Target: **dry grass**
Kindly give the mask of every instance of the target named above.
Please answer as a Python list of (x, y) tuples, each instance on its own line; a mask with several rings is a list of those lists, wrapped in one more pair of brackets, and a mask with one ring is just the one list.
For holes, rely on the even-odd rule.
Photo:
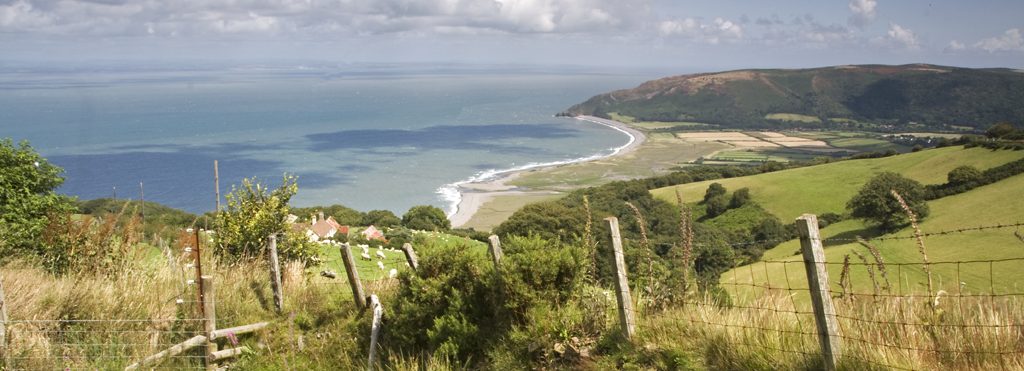
[[(924, 298), (889, 298), (874, 300), (869, 295), (850, 300), (836, 302), (842, 339), (839, 369), (1024, 369), (1024, 338), (1020, 326), (1024, 318), (1024, 305), (1016, 298), (974, 298), (964, 297), (942, 298), (933, 310), (929, 303), (933, 300)], [(710, 369), (818, 369), (821, 365), (813, 317), (803, 308), (796, 307), (785, 291), (775, 291), (749, 303), (732, 307), (717, 306), (707, 299), (648, 318), (641, 326), (643, 341), (657, 348), (679, 349), (703, 357), (703, 364)]]

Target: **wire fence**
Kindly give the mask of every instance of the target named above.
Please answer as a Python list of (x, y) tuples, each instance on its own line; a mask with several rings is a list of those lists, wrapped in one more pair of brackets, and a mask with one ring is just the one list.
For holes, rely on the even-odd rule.
[[(972, 256), (977, 259), (926, 261), (912, 242), (900, 244), (899, 240), (915, 240), (916, 236), (899, 236), (867, 240), (852, 238), (841, 241), (864, 243), (838, 247), (828, 253), (829, 259), (821, 264), (807, 263), (800, 255), (769, 259), (731, 270), (719, 282), (722, 292), (688, 297), (683, 303), (690, 328), (753, 357), (772, 353), (779, 357), (769, 362), (782, 367), (796, 365), (818, 368), (825, 362), (817, 322), (828, 315), (834, 318), (836, 328), (832, 338), (838, 343), (838, 361), (854, 369), (917, 369), (938, 367), (964, 369), (1012, 369), (1024, 367), (1024, 290), (1017, 280), (1024, 265), (1024, 245), (991, 246), (982, 251), (936, 254), (943, 257)], [(819, 313), (814, 308), (807, 269), (826, 270), (830, 282), (825, 291), (834, 306), (834, 313)], [(1008, 223), (990, 226), (963, 228), (923, 235), (925, 242), (951, 244), (938, 238), (970, 238), (970, 232), (994, 229), (1019, 228), (1022, 223)], [(1019, 243), (1012, 236), (1020, 233), (1007, 232), (1009, 243)], [(901, 261), (887, 261), (885, 257), (895, 257)]]

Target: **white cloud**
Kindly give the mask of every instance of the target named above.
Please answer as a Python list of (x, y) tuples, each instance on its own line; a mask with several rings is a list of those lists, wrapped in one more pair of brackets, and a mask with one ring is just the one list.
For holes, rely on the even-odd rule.
[(917, 49), (919, 46), (916, 34), (911, 30), (894, 23), (890, 25), (890, 28), (887, 33), (888, 39), (891, 42), (909, 49)]
[(249, 12), (246, 17), (240, 17), (232, 19), (227, 19), (223, 18), (215, 19), (211, 22), (212, 28), (220, 32), (232, 33), (241, 32), (270, 32), (275, 31), (280, 27), (278, 19), (274, 17), (262, 16), (254, 12)]
[(48, 26), (54, 22), (54, 18), (50, 15), (38, 10), (31, 4), (22, 0), (20, 0), (8, 5), (0, 5), (0, 31), (5, 30), (20, 30), (31, 29)]
[(1005, 31), (1003, 35), (995, 37), (984, 39), (974, 44), (974, 47), (987, 51), (991, 53), (1002, 51), (1024, 51), (1024, 38), (1021, 33), (1020, 29), (1014, 28)]
[(950, 51), (960, 51), (966, 49), (966, 45), (959, 41), (955, 40), (951, 40), (947, 46), (945, 50)]
[(717, 44), (723, 41), (735, 41), (744, 38), (744, 32), (741, 25), (735, 22), (721, 18), (715, 18), (711, 23), (706, 23), (694, 18), (684, 18), (675, 20), (663, 21), (658, 24), (658, 31), (663, 36), (679, 36), (711, 44)]
[(84, 35), (133, 34), (143, 35), (181, 33), (185, 34), (266, 33), (292, 32), (318, 35), (327, 30), (340, 34), (427, 33), (437, 30), (459, 30), (466, 33), (478, 30), (482, 33), (577, 33), (581, 32), (610, 33), (640, 29), (641, 18), (649, 16), (649, 0), (345, 0), (330, 1), (292, 0), (260, 0), (256, 1), (216, 0), (176, 2), (154, 1), (76, 1), (18, 0), (12, 4), (0, 5), (0, 32), (10, 31)]
[(877, 13), (875, 9), (877, 5), (877, 0), (850, 0), (848, 7), (853, 14), (849, 17), (849, 24), (859, 27), (864, 27), (875, 19)]
[(680, 35), (693, 36), (698, 35), (702, 25), (696, 20), (692, 18), (686, 18), (684, 19), (661, 22), (658, 26), (658, 30), (662, 36)]

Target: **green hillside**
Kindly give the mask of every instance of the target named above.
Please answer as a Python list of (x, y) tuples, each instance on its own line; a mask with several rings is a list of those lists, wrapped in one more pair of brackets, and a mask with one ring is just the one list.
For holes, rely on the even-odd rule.
[(1012, 161), (1024, 158), (1024, 151), (994, 151), (981, 148), (946, 147), (896, 156), (873, 159), (850, 160), (816, 166), (799, 168), (745, 177), (707, 181), (657, 189), (651, 191), (656, 197), (671, 202), (675, 202), (675, 190), (679, 190), (685, 201), (701, 200), (709, 184), (716, 182), (731, 190), (747, 187), (751, 190), (752, 198), (768, 211), (783, 220), (791, 220), (804, 213), (822, 214), (828, 212), (843, 213), (847, 202), (874, 174), (884, 171), (894, 171), (925, 184), (944, 184), (948, 172), (957, 166), (970, 165), (983, 170)]
[[(1015, 228), (1001, 228), (928, 236), (924, 239), (932, 269), (935, 290), (995, 293), (1021, 292), (1024, 273), (1020, 268), (1020, 261), (943, 264), (939, 262), (1006, 259), (1024, 257), (1024, 242), (1017, 237)], [(1024, 198), (1020, 197), (1024, 185), (1024, 175), (1017, 176), (964, 193), (929, 202), (932, 214), (919, 225), (925, 234), (973, 227), (1012, 223), (1024, 221)], [(768, 285), (778, 288), (806, 288), (806, 278), (798, 251), (799, 243), (795, 240), (784, 243), (764, 253), (764, 261), (736, 268), (722, 275), (724, 287), (734, 288), (733, 283)], [(893, 293), (924, 293), (927, 281), (920, 265), (921, 256), (913, 239), (892, 239), (873, 242), (889, 265), (887, 269)], [(821, 229), (832, 289), (839, 292), (841, 265), (845, 255), (850, 254), (852, 262), (860, 262), (851, 252), (856, 250), (865, 255), (869, 261), (873, 261), (867, 249), (850, 240), (857, 235), (872, 235), (860, 221), (849, 220)], [(863, 266), (853, 265), (851, 269), (852, 292), (872, 294), (873, 288), (867, 271)], [(909, 228), (881, 237), (885, 238), (911, 236), (914, 232)], [(749, 289), (734, 290), (740, 299), (751, 293)], [(803, 290), (797, 290), (801, 301), (807, 299)], [(892, 263), (916, 263), (900, 267)], [(782, 264), (774, 261), (792, 261), (794, 264)]]
[(564, 114), (609, 117), (613, 113), (633, 117), (639, 121), (696, 122), (719, 125), (723, 127), (808, 127), (823, 126), (874, 129), (892, 129), (922, 127), (951, 130), (961, 127), (983, 128), (1000, 121), (1024, 122), (1024, 107), (1018, 103), (1024, 100), (1024, 74), (1010, 69), (974, 69), (918, 64), (897, 66), (865, 65), (792, 70), (744, 70), (676, 76), (646, 82), (637, 87), (599, 95), (568, 109)]

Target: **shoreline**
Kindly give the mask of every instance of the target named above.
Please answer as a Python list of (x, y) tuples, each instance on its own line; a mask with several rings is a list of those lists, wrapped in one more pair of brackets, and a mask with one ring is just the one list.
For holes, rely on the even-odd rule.
[[(543, 163), (537, 163), (501, 170), (491, 170), (479, 173), (468, 179), (443, 186), (437, 190), (451, 206), (448, 216), (453, 228), (461, 227), (471, 220), (481, 206), (498, 196), (532, 194), (531, 190), (508, 185), (507, 183), (527, 171), (556, 167), (605, 159), (630, 153), (639, 148), (642, 143), (646, 141), (646, 134), (621, 122), (590, 116), (576, 116), (575, 119), (609, 127), (624, 134), (630, 138), (626, 144), (611, 149), (611, 153), (603, 154), (597, 154), (581, 158)], [(542, 192), (547, 195), (551, 192)]]

